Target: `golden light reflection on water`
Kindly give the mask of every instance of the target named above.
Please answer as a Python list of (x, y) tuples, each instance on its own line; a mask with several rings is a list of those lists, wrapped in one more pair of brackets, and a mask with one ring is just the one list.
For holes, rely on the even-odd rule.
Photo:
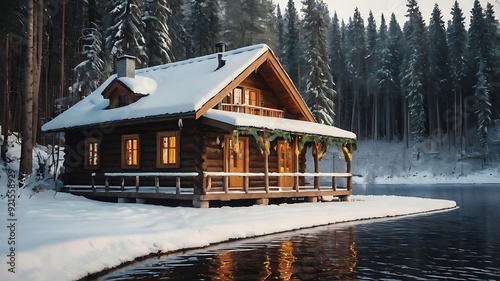
[(209, 265), (211, 280), (242, 280), (246, 278), (253, 280), (308, 280), (319, 277), (323, 272), (328, 272), (329, 276), (334, 276), (338, 279), (345, 280), (350, 280), (352, 275), (356, 268), (357, 260), (357, 252), (354, 240), (354, 226), (336, 230), (330, 230), (331, 235), (318, 244), (304, 245), (302, 239), (297, 237), (271, 244), (267, 247), (260, 247), (247, 251), (223, 251), (214, 256)]
[(293, 243), (290, 241), (283, 241), (280, 245), (279, 249), (278, 260), (278, 269), (280, 280), (284, 280), (286, 281), (291, 280), (291, 278), (293, 274), (293, 264), (295, 260), (295, 256), (293, 254)]

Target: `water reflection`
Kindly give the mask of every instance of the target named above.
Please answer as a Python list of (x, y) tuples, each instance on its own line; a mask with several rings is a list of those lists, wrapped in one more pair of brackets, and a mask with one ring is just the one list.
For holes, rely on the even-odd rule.
[(500, 208), (500, 187), (493, 185), (477, 185), (473, 186), (421, 186), (417, 188), (385, 186), (357, 188), (357, 193), (429, 197), (455, 200), (460, 207), (452, 211), (393, 219), (357, 222), (327, 226), (232, 242), (199, 250), (169, 255), (155, 260), (147, 260), (119, 270), (98, 280), (286, 280), (500, 280)]
[(311, 239), (311, 235), (317, 235), (314, 230), (304, 230), (282, 234), (278, 241), (275, 236), (258, 238), (235, 242), (208, 248), (202, 252), (190, 251), (183, 254), (176, 254), (168, 256), (161, 260), (148, 260), (119, 270), (98, 280), (218, 280), (222, 281), (239, 280), (329, 280), (333, 277), (340, 280), (352, 280), (351, 275), (355, 270), (357, 262), (357, 253), (355, 245), (354, 226), (331, 228), (323, 230), (323, 239), (319, 241)]

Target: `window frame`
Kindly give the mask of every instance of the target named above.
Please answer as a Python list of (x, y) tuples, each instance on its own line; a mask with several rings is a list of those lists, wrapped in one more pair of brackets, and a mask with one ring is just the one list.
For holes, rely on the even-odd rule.
[[(180, 131), (164, 131), (156, 133), (156, 168), (180, 168), (180, 154), (181, 146), (180, 138), (181, 136)], [(162, 158), (163, 160), (163, 137), (175, 137), (175, 163), (163, 163)]]
[[(87, 169), (99, 169), (100, 167), (100, 162), (101, 140), (98, 138), (85, 138), (84, 143), (85, 147), (84, 148), (84, 168)], [(96, 161), (96, 165), (92, 164), (90, 160), (91, 154), (95, 154)], [(96, 151), (90, 151), (89, 148), (91, 144), (97, 144), (97, 148)]]
[[(139, 134), (129, 134), (127, 135), (122, 135), (121, 138), (121, 163), (122, 169), (139, 169), (140, 167), (140, 159), (141, 151), (140, 138)], [(127, 147), (126, 145), (128, 140), (137, 140), (136, 156), (137, 160), (137, 164), (130, 164), (132, 165), (127, 164)], [(132, 150), (133, 152), (133, 147)]]

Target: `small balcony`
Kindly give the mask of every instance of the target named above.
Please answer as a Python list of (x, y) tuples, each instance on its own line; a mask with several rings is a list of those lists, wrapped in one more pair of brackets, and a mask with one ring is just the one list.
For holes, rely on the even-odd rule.
[(285, 111), (276, 109), (259, 106), (250, 105), (246, 104), (235, 104), (221, 103), (219, 109), (221, 110), (235, 112), (245, 113), (255, 115), (271, 117), (280, 118), (284, 118), (284, 112)]

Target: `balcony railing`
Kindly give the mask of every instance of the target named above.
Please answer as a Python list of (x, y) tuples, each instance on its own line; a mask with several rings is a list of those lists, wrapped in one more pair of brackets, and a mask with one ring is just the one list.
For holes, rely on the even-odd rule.
[(222, 110), (234, 112), (238, 112), (256, 115), (263, 116), (280, 118), (284, 118), (284, 111), (271, 108), (264, 107), (245, 104), (235, 104), (221, 103), (219, 109)]

